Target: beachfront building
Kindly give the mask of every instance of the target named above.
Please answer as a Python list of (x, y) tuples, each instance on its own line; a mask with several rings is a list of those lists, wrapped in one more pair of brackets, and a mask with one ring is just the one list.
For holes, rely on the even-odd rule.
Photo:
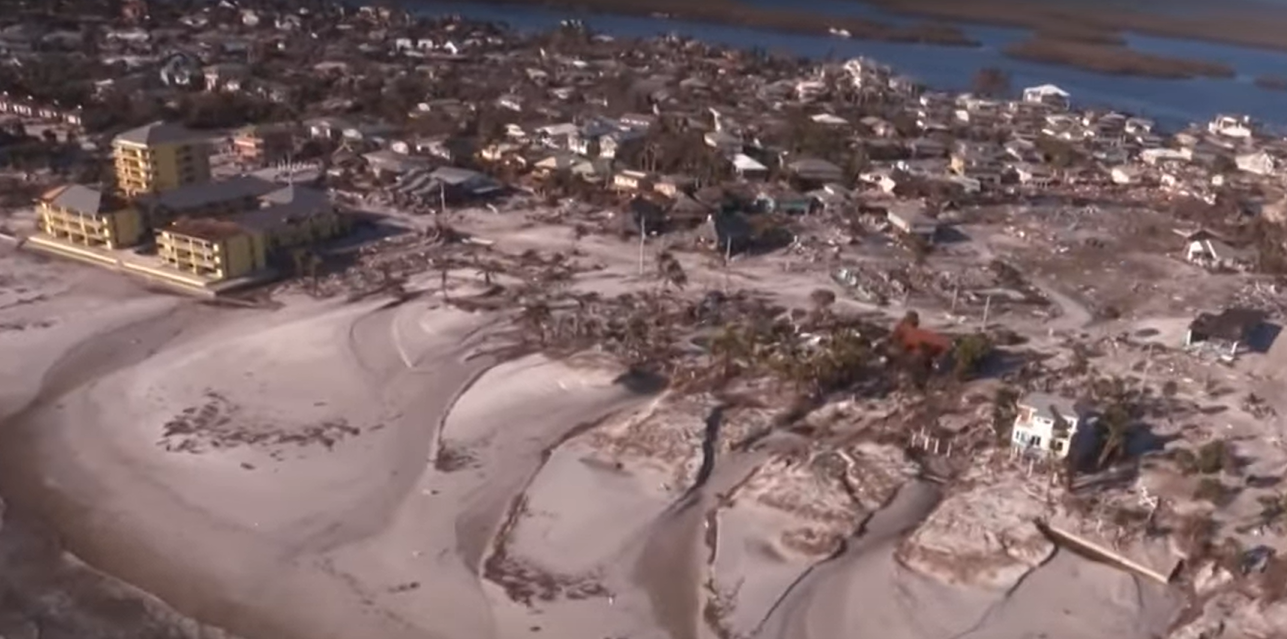
[(142, 194), (163, 192), (186, 185), (204, 183), (210, 180), (209, 149), (207, 141), (199, 134), (180, 125), (161, 122), (156, 122), (122, 133), (112, 140), (117, 185), (121, 192), (130, 198)]
[(157, 252), (164, 265), (172, 269), (212, 280), (222, 280), (244, 276), (266, 268), (266, 252), (260, 236), (249, 232), (235, 221), (212, 218), (181, 219), (159, 231), (156, 238)]
[(139, 243), (144, 234), (144, 227), (138, 211), (122, 199), (79, 184), (72, 184), (57, 188), (44, 194), (39, 201), (39, 230), (48, 237), (74, 245), (110, 249), (132, 246)]
[(166, 267), (215, 282), (253, 275), (267, 269), (275, 260), (279, 261), (285, 250), (341, 236), (349, 231), (348, 218), (336, 210), (325, 193), (310, 188), (293, 185), (284, 186), (277, 185), (275, 189), (257, 196), (253, 205), (236, 214), (223, 216), (180, 217), (158, 231), (156, 241), (159, 255)]
[(1011, 444), (1022, 451), (1063, 458), (1069, 454), (1073, 440), (1086, 417), (1075, 402), (1058, 396), (1042, 393), (1030, 393), (1017, 402), (1017, 415), (1012, 429)]
[(1023, 101), (1032, 104), (1039, 104), (1057, 108), (1061, 110), (1067, 110), (1070, 105), (1070, 94), (1057, 86), (1050, 83), (1038, 86), (1023, 89)]
[(1253, 123), (1249, 116), (1238, 116), (1219, 114), (1208, 123), (1208, 131), (1213, 134), (1236, 139), (1247, 139), (1253, 136)]

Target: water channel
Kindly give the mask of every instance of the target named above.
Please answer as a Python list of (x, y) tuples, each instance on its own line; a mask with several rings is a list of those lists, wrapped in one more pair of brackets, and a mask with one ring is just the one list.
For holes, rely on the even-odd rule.
[[(1079, 107), (1109, 107), (1151, 117), (1174, 129), (1190, 122), (1205, 122), (1218, 113), (1246, 114), (1264, 122), (1287, 126), (1287, 92), (1274, 92), (1255, 86), (1254, 79), (1262, 74), (1287, 74), (1287, 53), (1212, 43), (1188, 41), (1131, 34), (1125, 39), (1132, 48), (1148, 53), (1223, 62), (1237, 70), (1236, 77), (1225, 79), (1166, 80), (1098, 74), (1071, 68), (1009, 59), (1001, 51), (1006, 45), (1027, 37), (1024, 29), (962, 24), (960, 29), (983, 45), (975, 48), (869, 41), (784, 33), (741, 27), (648, 17), (590, 14), (533, 6), (495, 5), (447, 0), (411, 0), (412, 9), (423, 15), (457, 14), (472, 19), (502, 22), (521, 31), (551, 28), (570, 16), (582, 19), (591, 29), (617, 37), (648, 37), (673, 33), (733, 47), (755, 47), (811, 57), (845, 59), (861, 56), (873, 58), (936, 89), (966, 90), (976, 70), (995, 66), (1009, 72), (1015, 89), (1052, 82), (1070, 92)], [(845, 0), (746, 0), (758, 6), (789, 7), (818, 14), (859, 16), (891, 24), (908, 23), (909, 19)]]

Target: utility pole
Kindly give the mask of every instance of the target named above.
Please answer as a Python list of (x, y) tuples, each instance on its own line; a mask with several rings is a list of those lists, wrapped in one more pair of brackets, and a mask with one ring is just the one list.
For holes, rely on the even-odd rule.
[(643, 277), (644, 271), (645, 241), (646, 239), (646, 218), (641, 215), (640, 218), (640, 238), (638, 260), (638, 265), (639, 275)]
[(731, 265), (731, 244), (732, 240), (731, 237), (726, 240), (726, 247), (724, 259), (724, 291), (726, 295), (730, 289), (731, 283), (730, 271)]
[(953, 290), (953, 293), (950, 312), (954, 317), (956, 314), (957, 307), (960, 289), (960, 284), (958, 279)]
[(990, 307), (991, 295), (988, 295), (985, 299), (985, 307), (983, 316), (981, 329), (986, 330), (988, 323), (989, 316), (990, 312)]

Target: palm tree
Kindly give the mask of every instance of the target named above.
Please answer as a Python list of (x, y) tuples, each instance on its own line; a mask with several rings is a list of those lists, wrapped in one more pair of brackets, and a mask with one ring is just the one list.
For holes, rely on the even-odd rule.
[(749, 345), (745, 337), (736, 325), (728, 324), (712, 337), (710, 344), (710, 352), (718, 362), (721, 378), (731, 378), (740, 368), (742, 359), (746, 357), (749, 351)]
[(306, 270), (307, 259), (306, 261), (307, 254), (305, 250), (301, 248), (293, 248), (290, 253), (293, 260), (294, 267), (293, 274), (297, 276), (303, 276)]
[(521, 319), (528, 327), (536, 331), (538, 335), (538, 342), (541, 346), (545, 346), (548, 338), (548, 323), (552, 315), (549, 305), (543, 300), (536, 300), (525, 305), (522, 312)]
[(440, 274), (440, 286), (441, 294), (444, 300), (449, 299), (448, 288), (448, 276), (450, 268), (449, 261), (445, 260), (438, 260), (437, 264)]
[(485, 286), (490, 287), (492, 284), (492, 277), (495, 269), (493, 264), (484, 260), (476, 260), (478, 274), (483, 278)]
[(321, 258), (316, 253), (310, 252), (308, 254), (307, 267), (311, 281), (312, 295), (317, 297), (319, 287), (320, 269), (322, 262)]
[(667, 250), (662, 250), (657, 257), (658, 274), (661, 279), (664, 286), (673, 285), (677, 288), (682, 290), (686, 285), (688, 281), (686, 273), (681, 265), (671, 252)]
[(810, 293), (810, 302), (813, 303), (815, 316), (822, 317), (829, 313), (836, 300), (836, 296), (834, 292), (828, 289), (823, 288), (819, 288)]
[(1101, 422), (1105, 426), (1106, 436), (1097, 461), (1097, 467), (1102, 469), (1106, 467), (1108, 463), (1120, 458), (1125, 454), (1126, 443), (1131, 420), (1129, 412), (1124, 403), (1120, 401), (1108, 406), (1101, 417)]

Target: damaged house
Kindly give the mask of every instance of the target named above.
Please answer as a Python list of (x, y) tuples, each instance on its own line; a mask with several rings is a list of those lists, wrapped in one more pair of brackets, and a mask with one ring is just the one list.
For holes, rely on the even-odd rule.
[(1084, 408), (1071, 400), (1044, 393), (1030, 393), (1016, 402), (1017, 414), (1012, 428), (1011, 445), (1027, 453), (1037, 453), (1061, 459), (1067, 457), (1072, 447), (1072, 443), (1083, 423), (1087, 421), (1087, 413)]
[(1256, 250), (1235, 248), (1210, 231), (1203, 229), (1185, 235), (1185, 260), (1206, 269), (1214, 271), (1242, 271), (1253, 267), (1257, 260)]
[(1266, 318), (1266, 314), (1259, 310), (1243, 308), (1228, 308), (1219, 314), (1201, 313), (1189, 324), (1185, 339), (1185, 346), (1192, 349), (1199, 348), (1213, 348), (1221, 353), (1222, 358), (1232, 359), (1246, 349), (1257, 331)]

